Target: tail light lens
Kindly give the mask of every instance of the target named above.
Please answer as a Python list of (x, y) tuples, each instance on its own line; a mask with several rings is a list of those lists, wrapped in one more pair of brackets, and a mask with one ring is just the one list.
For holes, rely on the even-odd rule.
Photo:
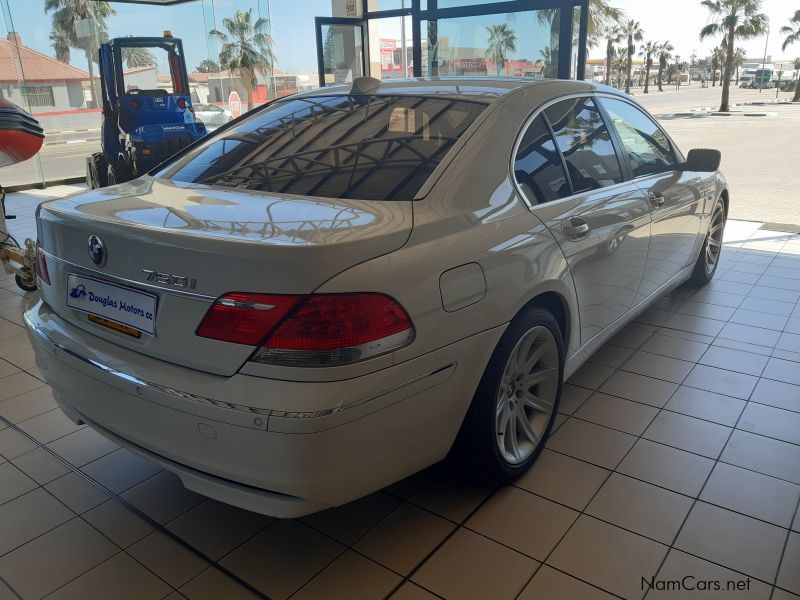
[(183, 98), (179, 98), (177, 101), (177, 105), (181, 108), (186, 108), (187, 104), (186, 100)]
[(135, 99), (131, 99), (129, 103), (129, 108), (132, 110), (138, 110), (140, 107), (140, 102)]
[(205, 316), (196, 332), (198, 336), (229, 342), (254, 346), (262, 343), (273, 329), (283, 320), (286, 315), (304, 296), (274, 295), (247, 293), (229, 293), (217, 299)]
[(216, 301), (197, 330), (197, 335), (234, 343), (261, 346), (250, 359), (255, 362), (279, 365), (306, 367), (332, 366), (356, 362), (403, 347), (412, 341), (415, 333), (412, 321), (403, 308), (393, 299), (386, 295), (374, 293), (342, 294), (315, 294), (307, 297), (297, 296), (241, 293), (225, 295)]
[(51, 282), (47, 265), (46, 261), (46, 257), (44, 253), (41, 248), (41, 244), (37, 241), (37, 275), (42, 281), (48, 285), (51, 285)]
[(272, 333), (262, 348), (255, 353), (251, 360), (262, 363), (311, 367), (340, 365), (359, 361), (403, 347), (412, 341), (414, 336), (413, 323), (403, 308), (393, 299), (383, 294), (369, 293), (354, 294), (318, 294), (310, 296)]

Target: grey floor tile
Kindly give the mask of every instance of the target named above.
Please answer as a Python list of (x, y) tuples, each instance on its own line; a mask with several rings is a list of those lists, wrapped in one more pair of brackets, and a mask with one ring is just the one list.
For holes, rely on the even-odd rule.
[(41, 485), (43, 485), (68, 473), (69, 471), (68, 467), (41, 448), (34, 449), (11, 460), (16, 466)]
[(5, 554), (69, 520), (75, 515), (43, 489), (38, 488), (0, 505), (0, 530), (3, 534), (0, 538), (0, 555)]
[(125, 548), (142, 539), (154, 531), (153, 527), (146, 521), (127, 508), (116, 500), (107, 500), (107, 501), (88, 511), (81, 516), (84, 519), (110, 539), (121, 548)]
[(176, 474), (166, 471), (162, 471), (154, 476), (140, 483), (121, 494), (122, 498), (159, 523), (164, 524), (189, 510), (204, 501), (205, 497), (186, 489)]
[(577, 418), (593, 422), (597, 424), (616, 429), (635, 435), (639, 435), (646, 429), (658, 412), (654, 407), (598, 392), (593, 395), (575, 414)]
[(172, 539), (159, 531), (155, 531), (129, 547), (127, 551), (131, 556), (173, 587), (177, 588), (183, 585), (203, 571), (209, 566), (207, 562)]
[(659, 408), (663, 407), (677, 388), (677, 384), (623, 371), (619, 371), (600, 388), (601, 392), (632, 400)]
[(681, 386), (670, 399), (665, 408), (667, 410), (732, 427), (736, 423), (746, 404), (744, 400), (685, 386)]
[(755, 311), (738, 308), (730, 319), (730, 322), (778, 331), (782, 331), (788, 320), (788, 316), (781, 316), (781, 315)]
[(409, 498), (409, 502), (417, 505), (445, 518), (458, 523), (462, 522), (495, 490), (494, 486), (457, 474), (449, 473), (446, 469), (442, 469), (439, 475), (424, 485)]
[(720, 338), (725, 338), (743, 342), (756, 344), (761, 346), (774, 347), (777, 343), (780, 337), (780, 332), (736, 323), (727, 323), (718, 334)]
[(465, 600), (480, 600), (491, 597), (500, 598), (513, 598), (521, 591), (535, 571), (539, 563), (508, 548), (465, 529), (459, 529), (413, 576), (411, 580), (445, 598), (457, 598)]
[(757, 376), (761, 374), (769, 359), (768, 357), (763, 355), (734, 349), (717, 346), (711, 346), (699, 361), (700, 365), (701, 364), (746, 374)]
[(272, 518), (208, 499), (168, 523), (167, 528), (214, 560), (219, 559), (272, 522)]
[(716, 336), (725, 325), (724, 321), (700, 317), (678, 313), (674, 315), (665, 323), (664, 327), (703, 335)]
[(679, 309), (679, 313), (723, 321), (728, 321), (737, 309), (725, 306), (696, 301), (691, 301), (686, 303)]
[(800, 385), (800, 369), (797, 362), (775, 358), (771, 358), (768, 363), (762, 375), (765, 378), (781, 381), (795, 385)]
[(644, 351), (682, 360), (696, 362), (701, 357), (708, 347), (707, 344), (670, 336), (658, 333), (648, 340), (642, 348)]
[(315, 600), (323, 598), (327, 600), (351, 600), (377, 598), (383, 598), (402, 580), (399, 576), (374, 562), (351, 551), (347, 551), (335, 560), (301, 589), (292, 599), (297, 600)]
[(38, 487), (37, 483), (31, 479), (11, 463), (5, 462), (0, 465), (0, 505), (26, 493)]
[(403, 504), (371, 530), (355, 544), (354, 549), (382, 565), (402, 574), (407, 574), (454, 529), (455, 524), (429, 512), (409, 504)]
[(666, 544), (671, 544), (692, 505), (693, 500), (685, 496), (615, 472), (603, 486), (586, 509), (585, 513)]
[[(52, 394), (50, 387), (46, 386), (29, 391), (0, 402), (0, 415), (15, 424), (56, 408), (57, 406)], [(0, 386), (2, 386), (2, 380), (0, 380)]]
[(605, 344), (589, 357), (588, 361), (610, 367), (617, 368), (629, 358), (633, 353), (633, 349), (622, 346), (616, 346), (612, 344)]
[(275, 600), (287, 597), (298, 590), (346, 550), (343, 546), (315, 531), (298, 521), (288, 520), (279, 520), (265, 529), (225, 557), (221, 562), (226, 567)]
[[(702, 598), (710, 600), (726, 600), (739, 598), (750, 600), (770, 600), (771, 587), (766, 584), (702, 559), (672, 548), (656, 578), (662, 584), (660, 588), (656, 587), (647, 594), (648, 599), (654, 598), (660, 600), (698, 600)], [(668, 587), (667, 582), (679, 581), (682, 585), (687, 575), (686, 586), (691, 589), (676, 590)], [(713, 583), (709, 586), (703, 583), (707, 581), (720, 583), (720, 591), (713, 589)]]
[[(791, 315), (795, 305), (795, 301), (781, 301), (781, 300), (759, 297), (758, 294), (763, 294), (763, 289), (771, 289), (756, 287), (741, 304), (740, 308), (753, 311), (778, 315), (787, 317)], [(793, 297), (797, 292), (787, 292)]]
[(800, 445), (800, 413), (755, 403), (748, 403), (736, 428)]
[(540, 561), (544, 560), (578, 516), (578, 512), (555, 503), (515, 487), (505, 487), (500, 490), (467, 521), (466, 526), (470, 529), (515, 550)]
[(800, 534), (793, 532), (789, 535), (777, 580), (776, 585), (793, 593), (800, 594), (800, 568), (797, 567), (800, 565)]
[(710, 503), (766, 521), (785, 528), (789, 528), (800, 497), (800, 486), (789, 482), (724, 463), (717, 463), (699, 498)]
[(714, 462), (710, 459), (647, 440), (640, 439), (621, 463), (617, 470), (622, 473), (691, 496), (696, 496), (700, 491), (708, 475), (713, 468)]
[(615, 597), (601, 590), (575, 578), (554, 569), (547, 565), (542, 565), (533, 578), (520, 595), (517, 600), (566, 599), (597, 600), (611, 600)]
[(564, 382), (561, 397), (559, 403), (558, 412), (569, 415), (573, 414), (586, 400), (592, 394), (592, 390), (567, 383)]
[(83, 471), (115, 493), (119, 493), (151, 477), (162, 470), (159, 467), (140, 458), (124, 449), (119, 449), (81, 467)]
[(393, 600), (437, 600), (439, 597), (427, 591), (413, 583), (409, 581), (401, 586), (390, 598)]
[[(19, 372), (2, 378), (0, 388), (0, 401), (4, 401), (12, 397), (46, 386), (43, 382), (24, 372)], [(0, 336), (0, 341), (4, 344), (6, 343)]]
[(735, 429), (720, 458), (724, 462), (790, 481), (800, 485), (800, 446)]
[(600, 364), (590, 362), (586, 362), (568, 379), (568, 383), (580, 386), (588, 389), (593, 390), (600, 386), (614, 371), (614, 369)]
[(605, 468), (612, 469), (620, 462), (636, 440), (634, 436), (571, 417), (547, 443), (547, 447), (558, 452), (592, 463)]
[(338, 507), (333, 508), (304, 517), (303, 521), (315, 529), (319, 530), (347, 546), (351, 546), (377, 524), (398, 507), (401, 501), (396, 497), (381, 491)]
[(783, 332), (775, 348), (797, 353), (800, 352), (800, 334), (798, 334), (787, 332)]
[(60, 409), (54, 409), (18, 423), (19, 427), (39, 442), (44, 444), (78, 430), (83, 427), (75, 424), (67, 418)]
[(800, 412), (800, 386), (768, 379), (760, 379), (751, 397), (751, 401), (784, 409)]
[(758, 380), (757, 377), (717, 368), (698, 364), (684, 381), (684, 385), (747, 400), (750, 396)]
[(560, 543), (547, 561), (549, 565), (625, 598), (638, 598), (642, 596), (641, 583), (642, 574), (655, 573), (669, 547), (658, 543), (586, 515), (582, 515)]
[(47, 596), (47, 600), (82, 600), (110, 598), (117, 600), (155, 600), (160, 599), (170, 592), (171, 588), (124, 552), (120, 552), (107, 560), (76, 578)]
[(23, 435), (19, 433), (10, 427), (4, 429), (0, 429), (0, 453), (5, 459), (10, 460), (15, 457), (35, 449), (37, 446)]
[(725, 445), (731, 432), (731, 428), (669, 411), (661, 411), (643, 434), (644, 438), (715, 459), (719, 456)]
[(675, 543), (675, 547), (694, 555), (765, 581), (773, 581), (776, 574), (786, 535), (786, 530), (737, 513), (701, 502), (697, 502), (692, 509)]
[(592, 464), (555, 452), (545, 448), (540, 456), (529, 471), (514, 482), (514, 485), (578, 510), (583, 510), (591, 498), (609, 476), (610, 471)]
[(79, 467), (114, 451), (119, 448), (116, 444), (108, 440), (90, 428), (86, 427), (75, 432), (49, 443), (48, 447), (72, 464)]
[(45, 485), (45, 489), (53, 495), (74, 512), (80, 514), (108, 500), (109, 496), (74, 472), (71, 472)]
[(637, 353), (623, 366), (623, 370), (675, 383), (681, 383), (694, 366), (693, 362), (677, 359), (641, 351)]
[(616, 345), (634, 349), (642, 345), (652, 334), (652, 332), (627, 326), (609, 340), (609, 343)]
[(0, 576), (4, 579), (24, 598), (40, 598), (86, 572), (118, 552), (118, 548), (80, 518), (75, 518), (7, 554), (0, 558)]
[[(212, 566), (202, 572), (180, 588), (181, 597), (190, 600), (258, 600), (262, 597), (257, 595), (217, 568)], [(164, 600), (172, 600), (170, 596)]]

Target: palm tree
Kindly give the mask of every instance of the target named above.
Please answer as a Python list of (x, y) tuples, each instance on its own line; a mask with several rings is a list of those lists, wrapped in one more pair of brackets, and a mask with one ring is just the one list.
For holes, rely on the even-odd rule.
[(246, 11), (235, 11), (233, 18), (224, 18), (222, 22), (227, 33), (214, 29), (208, 33), (221, 42), (219, 56), (220, 67), (240, 76), (247, 95), (248, 111), (254, 107), (253, 92), (257, 84), (257, 74), (267, 75), (272, 71), (276, 57), (273, 50), (273, 40), (270, 34), (270, 24), (267, 19), (259, 18), (252, 22), (252, 8)]
[[(211, 59), (206, 58), (201, 61), (196, 67), (196, 71), (199, 73), (215, 73), (219, 71), (219, 64), (215, 61)], [(328, 29), (332, 31), (332, 27)]]
[(620, 28), (615, 25), (607, 27), (605, 34), (607, 42), (606, 47), (606, 63), (605, 84), (609, 85), (612, 68), (612, 64), (615, 54), (615, 46), (621, 42), (623, 38)]
[(711, 56), (712, 76), (712, 87), (716, 87), (717, 71), (723, 63), (725, 59), (725, 50), (720, 46), (718, 46), (713, 49)]
[(616, 76), (615, 87), (620, 88), (624, 85), (626, 69), (628, 63), (627, 48), (622, 48), (617, 51), (616, 57), (613, 62), (613, 67), (616, 72)]
[(659, 67), (657, 79), (659, 91), (663, 92), (662, 81), (662, 76), (668, 65), (669, 59), (671, 59), (674, 47), (668, 40), (659, 45), (658, 53), (659, 63)]
[(671, 63), (666, 66), (664, 74), (667, 76), (667, 84), (671, 84), (674, 78), (678, 72), (678, 67), (676, 63)]
[[(793, 16), (790, 20), (791, 26), (785, 26), (781, 28), (780, 32), (786, 36), (782, 45), (782, 50), (785, 51), (788, 46), (800, 41), (800, 10), (796, 10)], [(798, 74), (797, 82), (795, 88), (795, 93), (793, 97), (793, 102), (800, 102), (800, 74)], [(800, 65), (798, 65), (800, 59), (796, 59), (794, 64), (795, 70), (800, 69)]]
[(61, 29), (53, 27), (49, 35), (57, 60), (64, 63), (69, 64), (70, 60), (70, 39), (68, 33)]
[(555, 63), (558, 57), (551, 47), (547, 46), (540, 50), (540, 54), (542, 58), (543, 70), (543, 77), (553, 77), (555, 70)]
[[(155, 66), (157, 63), (155, 56), (147, 48), (124, 46), (121, 49), (121, 57), (126, 67), (130, 69), (133, 68)], [(124, 36), (127, 37), (134, 37), (132, 36)]]
[(627, 52), (626, 56), (627, 60), (625, 70), (626, 75), (625, 84), (625, 92), (630, 94), (631, 82), (632, 61), (635, 51), (635, 46), (634, 42), (640, 42), (643, 38), (643, 31), (639, 22), (632, 19), (627, 19), (620, 27), (620, 32), (623, 38), (627, 38)]
[(767, 16), (761, 12), (761, 0), (702, 0), (701, 4), (708, 9), (712, 22), (701, 29), (700, 39), (722, 34), (724, 38), (726, 54), (724, 63), (720, 112), (729, 112), (730, 81), (733, 70), (733, 58), (736, 39), (748, 39), (760, 36), (766, 31), (768, 20)]
[[(108, 38), (105, 19), (115, 13), (109, 2), (102, 0), (45, 0), (44, 8), (46, 13), (53, 11), (52, 18), (52, 31), (57, 31), (64, 35), (70, 48), (80, 49), (85, 53), (89, 74), (91, 99), (94, 105), (98, 105), (97, 100), (99, 93), (94, 75), (94, 64), (98, 59), (98, 51), (100, 43), (106, 42)], [(88, 35), (78, 35), (86, 32), (83, 23), (91, 23)]]
[(734, 56), (734, 66), (736, 70), (736, 83), (738, 87), (739, 81), (739, 70), (743, 63), (746, 57), (746, 51), (742, 47), (735, 49)]
[(506, 23), (498, 25), (487, 26), (486, 29), (489, 34), (488, 47), (486, 53), (486, 57), (492, 60), (495, 64), (497, 76), (500, 76), (505, 62), (506, 52), (516, 52), (517, 37), (514, 31)]
[(645, 71), (644, 90), (644, 94), (649, 94), (649, 86), (650, 72), (653, 62), (653, 57), (658, 51), (659, 47), (659, 43), (654, 41), (649, 41), (642, 45), (641, 50), (639, 55), (645, 57)]

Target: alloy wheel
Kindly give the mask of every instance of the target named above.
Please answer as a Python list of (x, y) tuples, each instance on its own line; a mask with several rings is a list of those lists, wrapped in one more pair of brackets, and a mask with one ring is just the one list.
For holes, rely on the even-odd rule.
[(508, 464), (517, 465), (526, 461), (535, 451), (541, 442), (546, 431), (555, 405), (560, 374), (558, 347), (551, 331), (543, 326), (536, 326), (525, 333), (519, 340), (512, 351), (505, 366), (498, 391), (495, 408), (495, 428), (497, 447), (502, 457)]
[(712, 214), (711, 223), (705, 250), (705, 267), (707, 275), (711, 275), (715, 270), (720, 257), (722, 246), (722, 240), (724, 228), (724, 211), (721, 204), (717, 204)]

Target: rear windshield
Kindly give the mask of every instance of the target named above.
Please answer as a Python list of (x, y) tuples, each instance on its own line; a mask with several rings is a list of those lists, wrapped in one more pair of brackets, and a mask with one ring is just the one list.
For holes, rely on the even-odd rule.
[(433, 97), (356, 95), (336, 95), (279, 101), (195, 148), (161, 174), (176, 181), (263, 191), (325, 197), (377, 200), (412, 200), (448, 151), (486, 106), (482, 103)]

